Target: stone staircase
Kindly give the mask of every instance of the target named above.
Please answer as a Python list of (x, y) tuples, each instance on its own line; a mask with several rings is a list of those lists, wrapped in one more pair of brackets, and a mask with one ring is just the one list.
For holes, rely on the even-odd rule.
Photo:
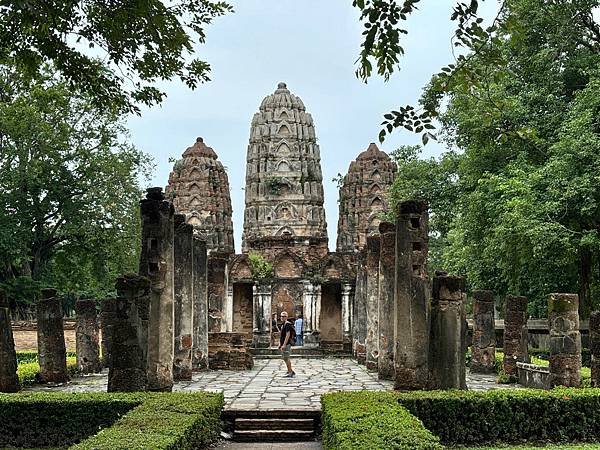
[[(309, 358), (332, 357), (340, 357), (347, 358), (352, 356), (351, 353), (345, 352), (343, 351), (343, 347), (341, 346), (333, 346), (326, 348), (311, 347), (305, 346), (292, 347), (291, 358)], [(249, 350), (255, 359), (268, 359), (281, 358), (281, 351), (276, 347), (271, 347), (267, 348), (250, 348)]]
[(224, 410), (223, 417), (235, 442), (303, 442), (314, 440), (320, 426), (320, 411), (307, 409), (289, 410), (271, 409), (273, 410)]

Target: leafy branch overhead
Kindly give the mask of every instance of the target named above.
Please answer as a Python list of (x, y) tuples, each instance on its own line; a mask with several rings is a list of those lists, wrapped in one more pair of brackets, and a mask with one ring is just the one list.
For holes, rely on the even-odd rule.
[(50, 63), (73, 87), (92, 95), (97, 106), (118, 108), (132, 112), (139, 112), (139, 104), (151, 105), (160, 103), (166, 95), (158, 86), (158, 82), (178, 78), (192, 89), (209, 80), (210, 64), (192, 56), (195, 43), (205, 43), (204, 26), (211, 23), (214, 18), (232, 11), (231, 6), (222, 1), (198, 0), (182, 0), (175, 2), (152, 0), (137, 2), (125, 0), (85, 0), (71, 1), (15, 0), (0, 6), (0, 63), (14, 65), (22, 74), (35, 78), (39, 76), (45, 64)]

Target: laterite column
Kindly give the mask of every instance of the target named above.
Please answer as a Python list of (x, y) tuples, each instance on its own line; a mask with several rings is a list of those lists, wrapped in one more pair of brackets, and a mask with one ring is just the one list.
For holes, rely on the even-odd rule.
[(195, 371), (208, 369), (208, 314), (207, 291), (207, 251), (206, 242), (194, 236), (193, 241), (193, 262), (192, 266), (193, 274), (193, 339), (192, 362), (192, 369)]
[(472, 350), (472, 355), (470, 371), (473, 373), (478, 373), (491, 374), (496, 372), (495, 367), (495, 330), (494, 307), (495, 303), (494, 292), (487, 290), (474, 290), (472, 294), (473, 298), (473, 325)]
[(40, 367), (40, 381), (44, 383), (63, 383), (69, 380), (66, 367), (66, 349), (64, 336), (63, 315), (61, 301), (56, 295), (56, 290), (52, 289), (43, 289), (41, 298), (38, 302), (37, 307), (37, 326), (38, 348), (38, 359)]
[(366, 311), (367, 330), (366, 337), (366, 365), (367, 369), (376, 371), (378, 369), (379, 347), (379, 309), (379, 266), (380, 240), (379, 236), (367, 236), (367, 256), (366, 267), (367, 273), (366, 284), (367, 298)]
[(9, 307), (4, 291), (0, 289), (0, 392), (9, 393), (13, 393), (20, 390), (20, 385), (17, 373), (17, 360)]
[(550, 340), (550, 378), (549, 382), (550, 386), (556, 386), (577, 387), (581, 385), (581, 336), (579, 330), (579, 298), (577, 294), (554, 293), (549, 295), (548, 313)]
[(528, 362), (528, 336), (527, 321), (528, 317), (527, 308), (528, 301), (526, 297), (518, 296), (508, 295), (505, 302), (504, 337), (503, 349), (504, 353), (503, 365), (503, 369), (506, 374), (515, 379), (518, 377), (517, 366), (516, 362)]
[(99, 331), (97, 317), (96, 302), (92, 299), (81, 299), (75, 302), (75, 308), (77, 320), (76, 325), (76, 360), (79, 371), (84, 374), (95, 373), (100, 372), (102, 367), (99, 352)]
[(395, 271), (395, 242), (396, 236), (394, 223), (382, 222), (379, 227), (380, 239), (379, 280), (379, 304), (378, 308), (379, 344), (378, 375), (379, 379), (385, 379), (392, 380), (394, 377), (394, 363), (393, 359), (394, 347), (394, 305)]

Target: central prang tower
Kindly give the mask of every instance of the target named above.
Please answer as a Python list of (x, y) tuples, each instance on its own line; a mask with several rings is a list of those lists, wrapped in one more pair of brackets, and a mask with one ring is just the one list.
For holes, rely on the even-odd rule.
[(264, 241), (294, 241), (296, 246), (310, 239), (327, 242), (327, 227), (323, 205), (323, 189), (319, 147), (316, 142), (313, 120), (300, 98), (290, 93), (285, 83), (279, 83), (277, 90), (263, 100), (252, 121), (247, 156), (244, 226), (242, 248), (244, 252), (257, 248), (264, 248)]

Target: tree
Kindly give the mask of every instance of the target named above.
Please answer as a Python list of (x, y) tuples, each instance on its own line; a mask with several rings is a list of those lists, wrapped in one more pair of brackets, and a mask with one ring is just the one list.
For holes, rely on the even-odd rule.
[(48, 76), (37, 81), (24, 81), (14, 72), (4, 70), (0, 79), (0, 87), (12, 86), (11, 96), (0, 103), (0, 280), (12, 293), (22, 293), (25, 285), (36, 287), (51, 285), (65, 291), (85, 295), (99, 295), (111, 291), (115, 276), (123, 271), (136, 269), (139, 235), (138, 203), (141, 193), (139, 182), (149, 169), (148, 157), (128, 144), (122, 121), (113, 111), (97, 109), (89, 95), (80, 95), (70, 90), (66, 84)]
[(172, 2), (156, 0), (142, 1), (120, 0), (90, 0), (68, 1), (18, 0), (0, 4), (0, 63), (15, 66), (22, 74), (37, 78), (42, 72), (45, 64), (51, 63), (57, 72), (68, 81), (70, 87), (78, 89), (91, 96), (96, 106), (125, 108), (130, 111), (139, 111), (138, 103), (149, 105), (160, 103), (165, 95), (156, 85), (157, 81), (178, 78), (193, 90), (199, 83), (208, 81), (209, 64), (197, 58), (189, 59), (194, 50), (194, 41), (203, 43), (205, 39), (204, 27), (215, 18), (233, 10), (228, 4), (222, 1), (198, 0), (183, 0)]

